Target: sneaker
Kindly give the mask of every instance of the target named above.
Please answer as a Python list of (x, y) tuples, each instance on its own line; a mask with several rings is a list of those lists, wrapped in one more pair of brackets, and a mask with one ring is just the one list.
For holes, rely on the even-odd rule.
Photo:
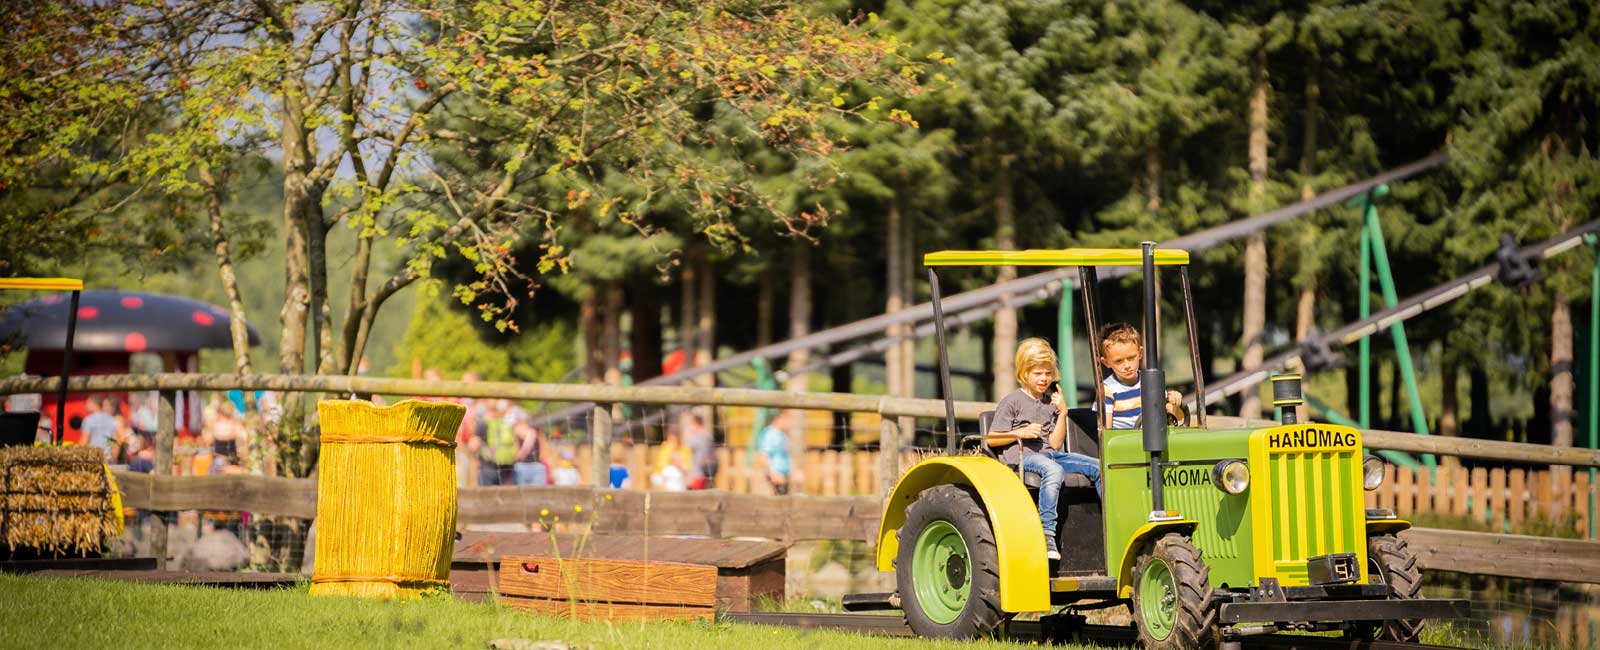
[(1045, 539), (1046, 545), (1046, 556), (1048, 560), (1060, 560), (1061, 556), (1058, 549), (1055, 537), (1046, 535)]

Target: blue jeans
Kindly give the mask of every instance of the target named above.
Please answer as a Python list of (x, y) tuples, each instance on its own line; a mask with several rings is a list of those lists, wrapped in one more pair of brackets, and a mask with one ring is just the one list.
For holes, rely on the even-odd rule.
[(1081, 454), (1060, 452), (1055, 450), (1044, 450), (1029, 454), (1024, 457), (1021, 464), (1024, 470), (1038, 474), (1041, 479), (1038, 501), (1038, 508), (1043, 529), (1048, 536), (1055, 537), (1060, 491), (1067, 473), (1074, 473), (1086, 476), (1093, 482), (1098, 496), (1104, 496), (1098, 459)]
[(513, 465), (513, 473), (515, 485), (523, 486), (527, 485), (540, 486), (547, 484), (547, 469), (541, 462), (518, 462)]

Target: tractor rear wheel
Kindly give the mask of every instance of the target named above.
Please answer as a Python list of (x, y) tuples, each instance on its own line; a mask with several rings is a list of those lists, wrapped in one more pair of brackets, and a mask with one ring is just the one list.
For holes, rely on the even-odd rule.
[[(1407, 542), (1391, 534), (1372, 536), (1368, 539), (1369, 581), (1375, 584), (1387, 584), (1391, 588), (1389, 597), (1393, 599), (1421, 599), (1421, 576), (1417, 566), (1417, 558), (1409, 549)], [(1413, 643), (1417, 641), (1424, 626), (1424, 620), (1395, 619), (1397, 620), (1358, 622), (1347, 636), (1366, 639)]]
[(956, 486), (946, 485), (927, 489), (907, 508), (905, 521), (898, 533), (898, 550), (895, 563), (897, 586), (907, 624), (918, 635), (923, 637), (964, 639), (993, 636), (1008, 617), (1000, 610), (997, 548), (987, 516), (970, 493)]
[(1141, 554), (1133, 570), (1133, 611), (1141, 644), (1150, 650), (1193, 650), (1210, 646), (1216, 630), (1216, 610), (1211, 603), (1213, 590), (1209, 582), (1209, 569), (1188, 537), (1177, 533), (1169, 533), (1159, 538)]

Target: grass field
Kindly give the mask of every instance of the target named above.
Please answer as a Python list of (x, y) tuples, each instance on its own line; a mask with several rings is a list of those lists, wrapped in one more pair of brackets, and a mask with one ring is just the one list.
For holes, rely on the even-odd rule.
[(694, 650), (705, 648), (747, 648), (759, 650), (1021, 650), (1026, 645), (994, 642), (966, 643), (865, 637), (836, 632), (817, 632), (730, 624), (670, 623), (634, 624), (583, 623), (537, 617), (494, 605), (468, 603), (445, 597), (405, 603), (380, 603), (356, 599), (308, 596), (303, 588), (258, 591), (128, 583), (79, 579), (0, 575), (0, 648), (483, 648), (496, 639), (567, 642), (572, 648)]

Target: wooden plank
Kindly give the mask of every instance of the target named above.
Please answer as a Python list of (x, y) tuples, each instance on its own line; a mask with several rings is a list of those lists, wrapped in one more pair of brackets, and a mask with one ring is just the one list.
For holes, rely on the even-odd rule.
[(1507, 473), (1505, 469), (1500, 467), (1491, 468), (1489, 479), (1490, 489), (1488, 504), (1489, 521), (1495, 531), (1503, 530), (1503, 525), (1507, 517)]
[(177, 476), (151, 474), (112, 470), (126, 507), (160, 511), (203, 510), (236, 511), (312, 519), (316, 512), (316, 485), (315, 480), (242, 475)]
[(716, 567), (676, 563), (581, 558), (573, 559), (527, 556), (507, 556), (502, 559), (499, 586), (501, 592), (510, 595), (566, 601), (571, 600), (644, 605), (679, 605), (711, 607), (715, 605)]
[(1468, 504), (1472, 493), (1469, 481), (1469, 470), (1456, 464), (1452, 471), (1453, 484), (1451, 490), (1452, 495), (1451, 502), (1451, 514), (1460, 517), (1465, 517), (1468, 513)]
[(1600, 584), (1600, 543), (1590, 541), (1419, 528), (1401, 532), (1424, 569), (1534, 579)]
[(1516, 532), (1521, 530), (1526, 505), (1528, 498), (1525, 482), (1526, 472), (1521, 469), (1511, 469), (1509, 473), (1508, 514), (1511, 531)]
[(1396, 510), (1397, 515), (1403, 518), (1409, 516), (1414, 510), (1415, 499), (1414, 476), (1413, 469), (1402, 467), (1397, 469), (1397, 481), (1396, 492), (1398, 500)]
[(498, 602), (525, 612), (546, 616), (595, 621), (654, 621), (665, 620), (700, 621), (711, 622), (714, 617), (714, 607), (659, 606), (617, 603), (577, 602), (518, 597), (502, 595), (496, 598)]

